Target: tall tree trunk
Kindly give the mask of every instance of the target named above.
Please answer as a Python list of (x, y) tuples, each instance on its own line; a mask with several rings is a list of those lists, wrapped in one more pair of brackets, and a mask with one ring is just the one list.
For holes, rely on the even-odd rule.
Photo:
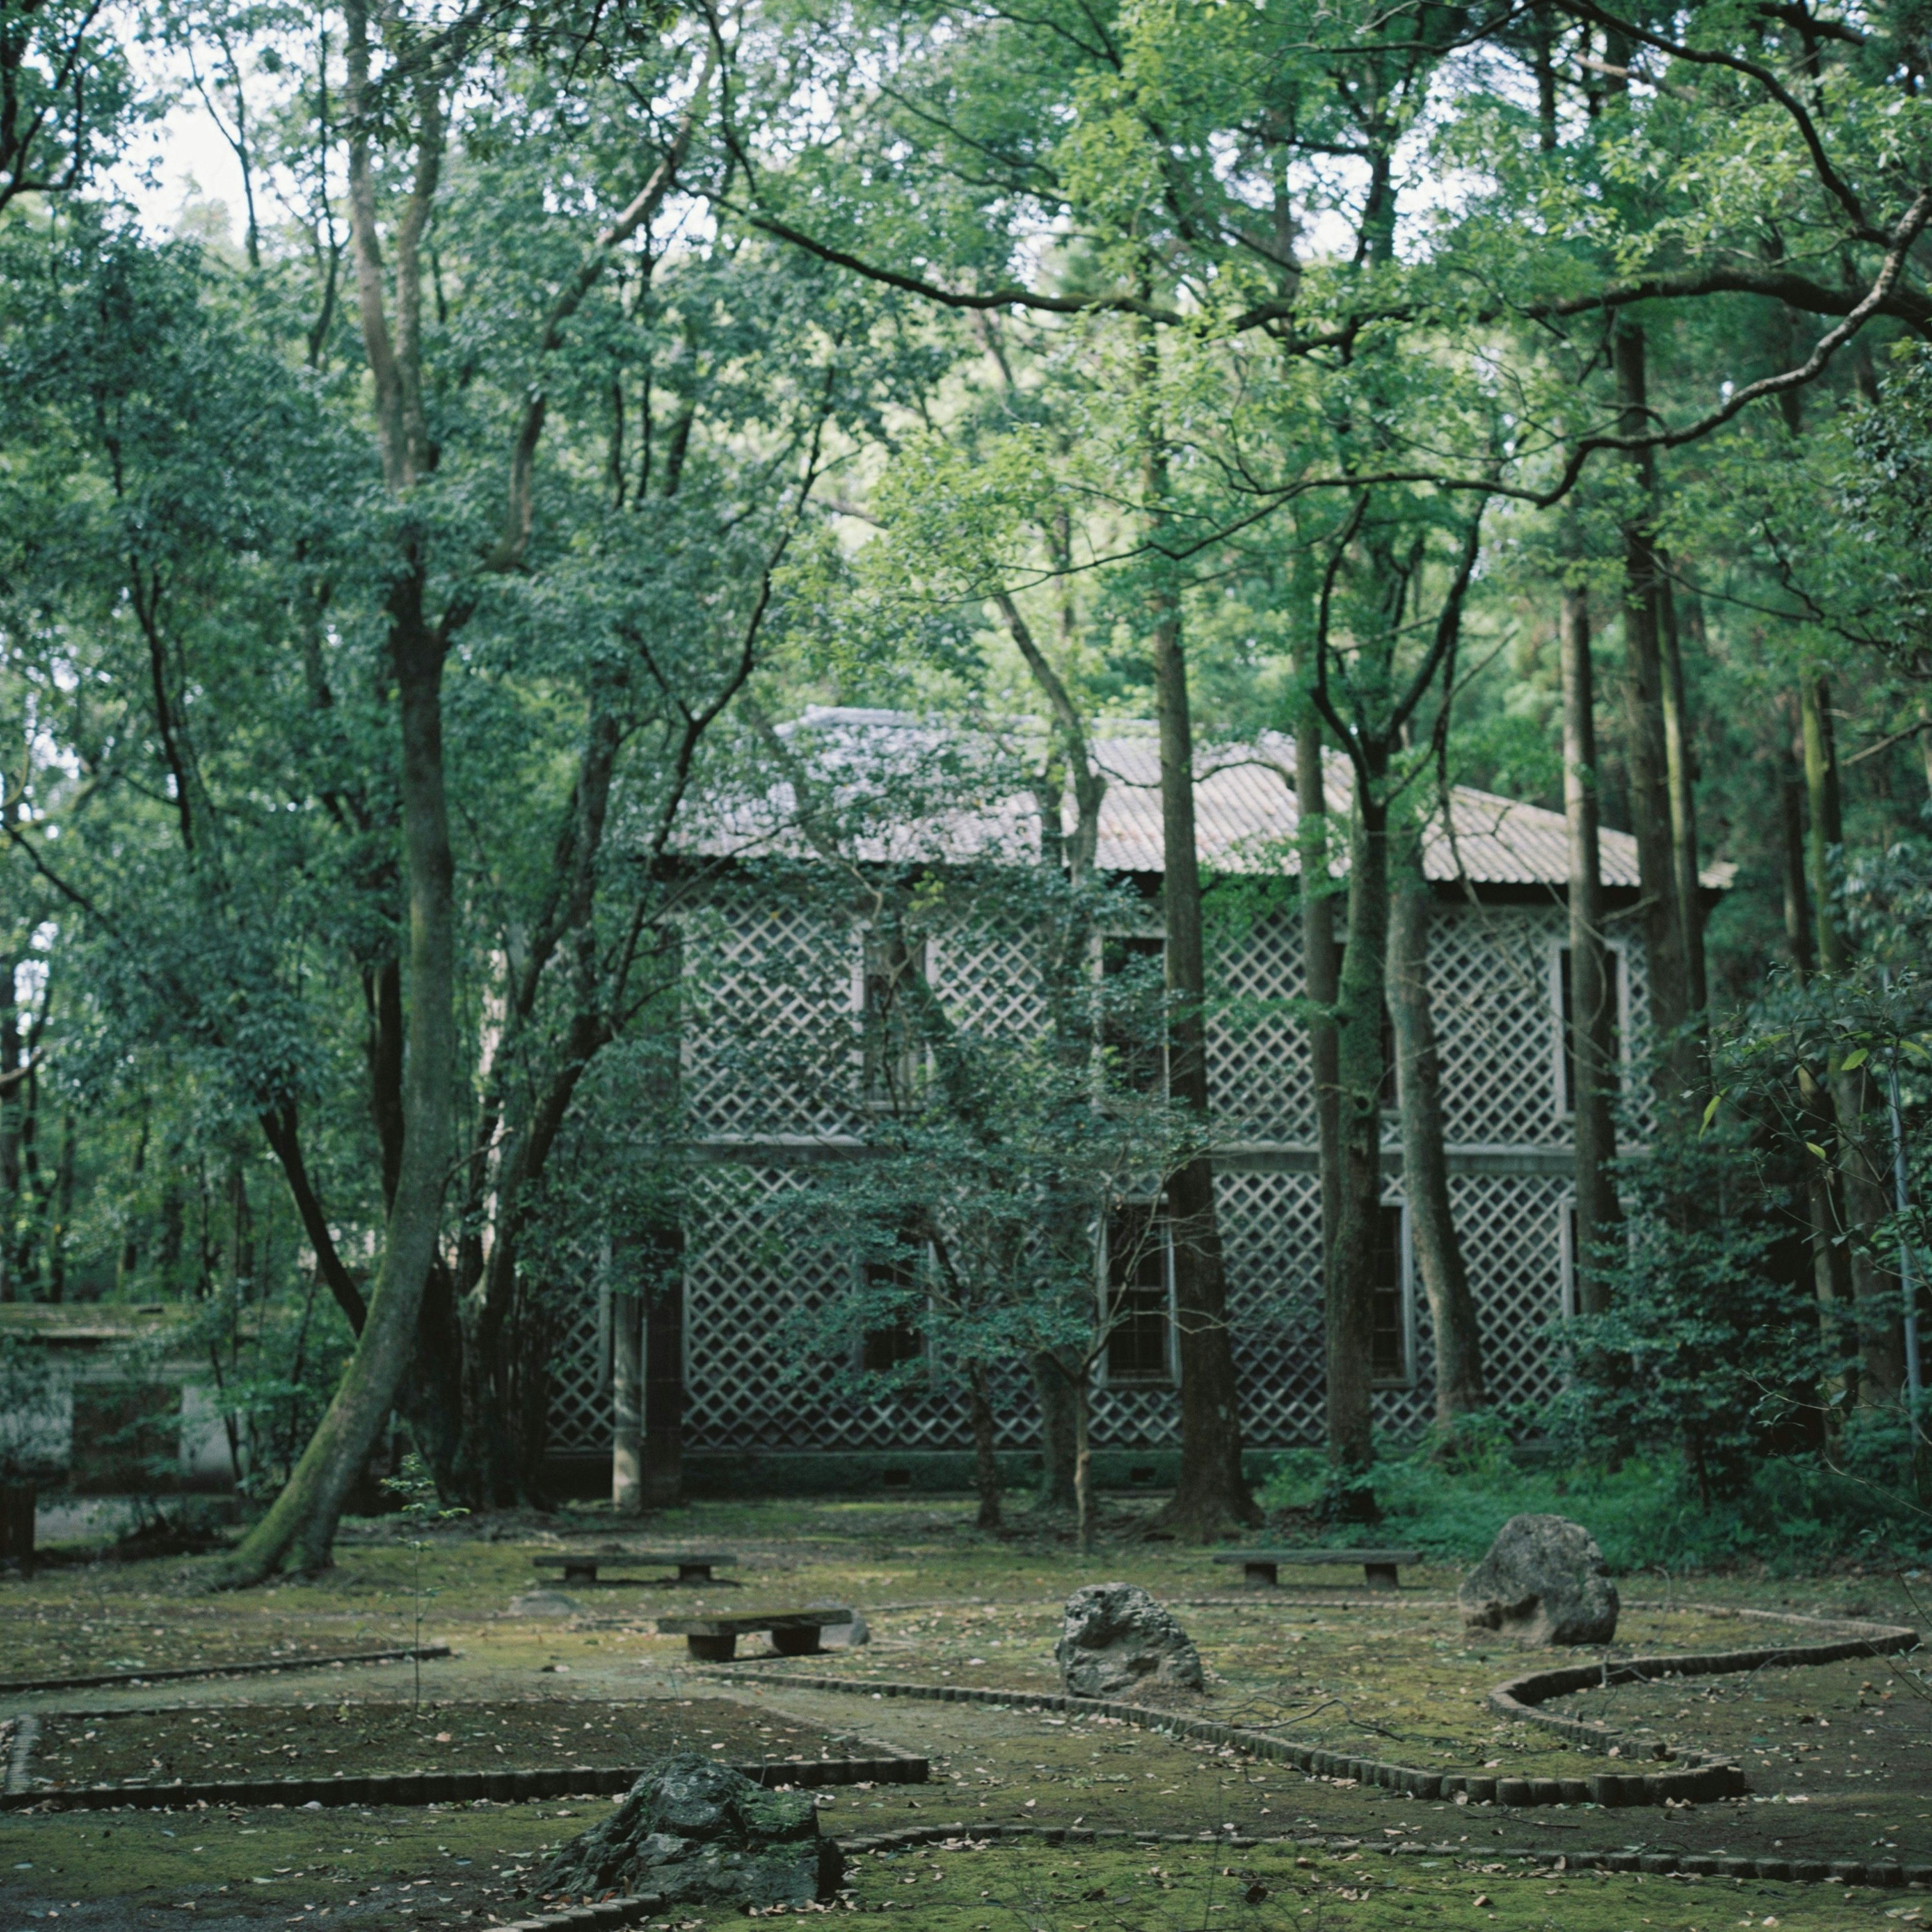
[(610, 1502), (614, 1513), (636, 1515), (644, 1508), (644, 1372), (643, 1298), (634, 1294), (614, 1292), (611, 1297), (613, 1448)]
[(274, 1572), (324, 1568), (349, 1491), (386, 1423), (414, 1352), (418, 1310), (426, 1279), (435, 1258), (450, 1151), (450, 1110), (454, 1071), (453, 868), (444, 781), (440, 700), (446, 638), (425, 621), (420, 599), (425, 567), (413, 548), (390, 598), (390, 654), (398, 694), (401, 733), (400, 790), (409, 920), (408, 1051), (404, 1089), (405, 1139), (395, 1198), (386, 1222), (381, 1264), (358, 1348), (325, 1415), (277, 1502), (239, 1546), (225, 1568), (228, 1581), (251, 1582)]
[(1436, 1421), (1445, 1447), (1452, 1444), (1457, 1418), (1487, 1406), (1478, 1313), (1453, 1220), (1449, 1191), (1438, 1051), (1433, 1025), (1427, 962), (1433, 896), (1424, 873), (1420, 826), (1407, 838), (1392, 872), (1388, 958), (1388, 998), (1395, 1036), (1404, 1180), (1412, 1244), (1429, 1303), (1436, 1348)]
[(1327, 1280), (1340, 1225), (1342, 1188), (1337, 1030), (1333, 1014), (1338, 993), (1334, 894), (1330, 885), (1328, 826), (1321, 718), (1311, 704), (1296, 723), (1294, 769), (1301, 934), (1317, 1150), (1322, 1280)]
[[(1636, 500), (1624, 524), (1624, 668), (1631, 814), (1638, 854), (1651, 1015), (1660, 1053), (1655, 1088), (1660, 1118), (1666, 1122), (1686, 1118), (1684, 1094), (1696, 1084), (1694, 1050), (1687, 1060), (1685, 1030), (1691, 1014), (1687, 953), (1679, 909), (1664, 718), (1664, 674), (1658, 620), (1658, 574), (1652, 531), (1654, 485), (1654, 464), (1646, 451), (1633, 460)], [(1623, 432), (1636, 435), (1648, 432), (1645, 335), (1640, 323), (1620, 320), (1613, 332), (1613, 355)]]
[(1587, 591), (1579, 584), (1565, 584), (1563, 592), (1559, 644), (1564, 706), (1564, 804), (1568, 850), (1568, 916), (1570, 967), (1570, 1011), (1559, 1018), (1568, 1028), (1573, 1093), (1576, 1240), (1572, 1264), (1579, 1312), (1601, 1313), (1607, 1302), (1595, 1264), (1596, 1249), (1621, 1216), (1610, 1166), (1616, 1154), (1614, 1106), (1617, 1085), (1616, 982), (1604, 936), (1600, 834), (1600, 797), (1594, 724), (1594, 673)]
[[(1886, 1274), (1870, 1252), (1868, 1240), (1889, 1208), (1882, 1170), (1869, 1144), (1867, 1123), (1876, 1101), (1866, 1069), (1833, 1066), (1829, 1082), (1836, 1126), (1839, 1186), (1848, 1233), (1852, 1295), (1857, 1316), (1863, 1387), (1882, 1400), (1896, 1396), (1905, 1379), (1901, 1313)], [(1850, 964), (1850, 951), (1833, 906), (1830, 866), (1844, 839), (1840, 784), (1828, 686), (1820, 679), (1807, 680), (1801, 689), (1801, 715), (1810, 824), (1807, 850), (1821, 969), (1828, 973), (1843, 972)]]
[(985, 1532), (1001, 1528), (1001, 1483), (997, 1456), (995, 1414), (991, 1396), (990, 1372), (986, 1363), (975, 1362), (968, 1369), (970, 1424), (974, 1445), (975, 1486), (979, 1499), (975, 1526)]
[(1076, 1391), (1072, 1370), (1064, 1366), (1057, 1354), (1042, 1350), (1033, 1356), (1032, 1372), (1041, 1420), (1042, 1476), (1035, 1507), (1044, 1514), (1071, 1512), (1077, 1508), (1075, 1466), (1077, 1454)]
[[(1216, 1213), (1212, 1159), (1202, 1150), (1171, 1178), (1166, 1189), (1173, 1250), (1181, 1388), (1181, 1466), (1177, 1490), (1159, 1520), (1187, 1540), (1212, 1541), (1259, 1517), (1244, 1480), (1237, 1378), (1227, 1314), (1225, 1266)], [(1206, 1052), (1204, 942), (1196, 824), (1190, 707), (1178, 592), (1158, 560), (1151, 619), (1154, 678), (1159, 731), (1162, 833), (1166, 985), (1169, 999), (1168, 1089), (1171, 1099), (1195, 1118), (1205, 1139), (1210, 1102)], [(1166, 459), (1155, 425), (1146, 438), (1145, 494), (1157, 536), (1168, 489)], [(1150, 397), (1154, 370), (1144, 364), (1146, 392)]]
[(1373, 1462), (1372, 1394), (1374, 1276), (1382, 1186), (1380, 1100), (1385, 1075), (1381, 1022), (1386, 1001), (1389, 872), (1385, 786), (1388, 774), (1387, 747), (1372, 736), (1363, 744), (1366, 783), (1358, 784), (1351, 846), (1347, 934), (1338, 998), (1338, 1075), (1342, 1186), (1340, 1220), (1333, 1260), (1325, 1283), (1327, 1438), (1335, 1510), (1350, 1520), (1373, 1520), (1378, 1508), (1366, 1479)]
[(1659, 551), (1656, 590), (1660, 650), (1665, 752), (1678, 920), (1684, 944), (1687, 1005), (1692, 1016), (1702, 1015), (1708, 1004), (1693, 765), (1677, 602), (1668, 574), (1668, 560)]

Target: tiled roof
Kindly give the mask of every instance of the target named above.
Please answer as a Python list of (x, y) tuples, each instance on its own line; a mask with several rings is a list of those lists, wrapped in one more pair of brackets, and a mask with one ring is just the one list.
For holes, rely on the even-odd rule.
[[(992, 850), (1037, 850), (1037, 806), (1013, 787), (1014, 762), (1044, 741), (1042, 727), (1024, 722), (999, 733), (964, 734), (897, 712), (815, 706), (782, 730), (806, 770), (842, 801), (881, 792), (879, 781), (896, 772), (930, 782), (935, 763), (950, 764), (953, 782), (934, 786), (947, 805), (861, 837), (853, 856), (868, 859), (982, 856)], [(1202, 865), (1218, 872), (1292, 874), (1298, 870), (1293, 741), (1276, 734), (1251, 742), (1199, 747), (1196, 755), (1197, 849)], [(1452, 788), (1454, 837), (1438, 822), (1425, 842), (1425, 871), (1431, 879), (1492, 885), (1562, 886), (1568, 878), (1566, 825), (1562, 814), (1466, 786)], [(1095, 743), (1096, 760), (1107, 778), (1096, 859), (1102, 870), (1158, 873), (1163, 867), (1157, 740), (1151, 728), (1125, 724)], [(707, 852), (806, 849), (791, 783), (781, 781), (761, 797), (715, 808), (691, 844)], [(1354, 781), (1347, 757), (1332, 750), (1324, 756), (1324, 795), (1338, 824), (1331, 863), (1343, 864)], [(1606, 886), (1634, 887), (1640, 883), (1635, 839), (1607, 830), (1601, 834), (1601, 871)], [(1712, 868), (1705, 882), (1721, 886), (1729, 868)], [(1073, 830), (1076, 809), (1070, 797), (1064, 807), (1066, 830)], [(993, 780), (974, 782), (975, 764)]]
[[(1218, 871), (1290, 872), (1298, 870), (1294, 746), (1286, 737), (1266, 734), (1254, 744), (1215, 746), (1196, 752), (1196, 843), (1202, 863)], [(1432, 879), (1495, 884), (1563, 884), (1568, 878), (1567, 830), (1562, 814), (1466, 786), (1452, 788), (1454, 841), (1438, 823), (1425, 845), (1424, 870)], [(1106, 869), (1158, 872), (1162, 864), (1157, 742), (1150, 733), (1102, 740), (1096, 746), (1097, 761), (1109, 780), (1102, 812), (1097, 860)], [(1639, 879), (1635, 840), (1628, 834), (1605, 830), (1601, 837), (1601, 870), (1606, 886), (1635, 886)], [(1331, 750), (1324, 758), (1324, 790), (1329, 811), (1346, 824), (1352, 806), (1353, 776), (1346, 755)]]

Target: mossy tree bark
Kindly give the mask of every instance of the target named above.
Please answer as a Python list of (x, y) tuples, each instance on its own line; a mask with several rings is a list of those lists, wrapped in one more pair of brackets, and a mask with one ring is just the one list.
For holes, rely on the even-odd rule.
[(1573, 582), (1563, 588), (1559, 640), (1564, 712), (1564, 806), (1568, 840), (1570, 1010), (1562, 1017), (1569, 1030), (1575, 1197), (1575, 1250), (1571, 1260), (1579, 1313), (1602, 1313), (1607, 1301), (1596, 1264), (1597, 1247), (1622, 1216), (1610, 1168), (1616, 1154), (1614, 1106), (1617, 1088), (1617, 993), (1612, 958), (1605, 941), (1600, 852), (1600, 801), (1590, 620), (1586, 589)]
[(1476, 1308), (1454, 1220), (1449, 1191), (1439, 1054), (1433, 1024), (1428, 969), (1429, 940), (1433, 908), (1432, 889), (1424, 872), (1420, 827), (1412, 823), (1399, 842), (1391, 878), (1387, 994), (1396, 1047), (1396, 1077), (1403, 1156), (1404, 1194), (1408, 1206), (1412, 1240), (1430, 1307), (1435, 1346), (1436, 1420), (1445, 1444), (1452, 1443), (1457, 1418), (1487, 1406), (1483, 1353)]

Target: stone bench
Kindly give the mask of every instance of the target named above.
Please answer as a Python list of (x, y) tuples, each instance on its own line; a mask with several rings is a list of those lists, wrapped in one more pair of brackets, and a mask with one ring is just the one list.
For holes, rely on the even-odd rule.
[(685, 1636), (688, 1654), (694, 1660), (723, 1662), (733, 1660), (739, 1635), (766, 1632), (774, 1650), (784, 1655), (812, 1654), (821, 1650), (821, 1632), (828, 1627), (852, 1622), (855, 1613), (850, 1608), (836, 1608), (774, 1612), (754, 1612), (711, 1616), (659, 1618), (656, 1626), (660, 1634)]
[(1270, 1587), (1278, 1584), (1277, 1570), (1281, 1566), (1321, 1567), (1362, 1564), (1369, 1588), (1394, 1590), (1399, 1588), (1398, 1567), (1413, 1567), (1422, 1561), (1421, 1553), (1414, 1550), (1359, 1548), (1355, 1549), (1287, 1548), (1217, 1553), (1211, 1560), (1217, 1564), (1240, 1564), (1250, 1586)]
[[(712, 1583), (714, 1566), (734, 1564), (739, 1559), (731, 1552), (635, 1552), (614, 1550), (592, 1552), (570, 1552), (538, 1555), (533, 1558), (533, 1566), (540, 1570), (548, 1568), (561, 1569), (564, 1584), (593, 1585), (598, 1582), (600, 1564), (627, 1568), (634, 1567), (675, 1568), (680, 1584)], [(658, 1581), (664, 1580), (606, 1577), (604, 1582)]]

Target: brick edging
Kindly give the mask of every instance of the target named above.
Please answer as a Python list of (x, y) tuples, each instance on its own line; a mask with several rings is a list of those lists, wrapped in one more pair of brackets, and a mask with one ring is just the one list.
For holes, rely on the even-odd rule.
[(1140, 1729), (1236, 1748), (1256, 1756), (1292, 1766), (1312, 1776), (1394, 1790), (1421, 1801), (1466, 1796), (1470, 1802), (1500, 1802), (1516, 1807), (1586, 1802), (1624, 1807), (1662, 1804), (1670, 1799), (1699, 1803), (1740, 1795), (1747, 1789), (1742, 1772), (1729, 1762), (1701, 1763), (1670, 1772), (1598, 1774), (1586, 1778), (1499, 1779), (1488, 1776), (1452, 1774), (1316, 1749), (1242, 1727), (1114, 1700), (1085, 1699), (1058, 1694), (1000, 1691), (965, 1686), (940, 1686), (792, 1674), (746, 1676), (719, 1667), (692, 1673), (724, 1681), (754, 1682), (853, 1694), (1041, 1708), (1110, 1718)]
[[(1534, 1708), (1550, 1698), (1621, 1683), (1754, 1671), (1768, 1665), (1818, 1666), (1856, 1658), (1876, 1658), (1915, 1648), (1920, 1640), (1916, 1630), (1904, 1626), (1870, 1625), (1858, 1636), (1814, 1644), (1767, 1647), (1742, 1651), (1635, 1658), (1542, 1670), (1514, 1678), (1491, 1690), (1486, 1700), (1490, 1708), (1507, 1718), (1550, 1730), (1592, 1750), (1624, 1748), (1628, 1741), (1606, 1726), (1588, 1720), (1547, 1712)], [(1685, 1762), (1706, 1762), (1701, 1756)]]
[(37, 1678), (0, 1680), (0, 1696), (22, 1693), (126, 1685), (136, 1688), (152, 1683), (220, 1676), (258, 1675), (345, 1665), (440, 1658), (452, 1654), (448, 1643), (442, 1643), (320, 1657), (243, 1662)]
[[(1909, 1885), (1932, 1886), (1932, 1864), (1880, 1862), (1742, 1857), (1696, 1853), (1556, 1851), (1523, 1848), (1501, 1848), (1482, 1854), (1482, 1860), (1516, 1859), (1550, 1869), (1598, 1869), (1607, 1871), (1859, 1885), (1894, 1888)], [(1264, 1845), (1357, 1851), (1392, 1858), (1430, 1856), (1472, 1863), (1468, 1847), (1450, 1844), (1368, 1845), (1360, 1840), (1280, 1837), (1264, 1838), (1233, 1832), (1180, 1833), (1074, 1826), (954, 1823), (916, 1826), (841, 1840), (841, 1848), (848, 1855), (897, 1850), (954, 1839), (995, 1842), (1030, 1839), (1052, 1844), (1119, 1842), (1222, 1846), (1246, 1850)], [(531, 1932), (536, 1925), (557, 1923), (554, 1919), (531, 1922)]]
[[(392, 1805), (414, 1806), (483, 1800), (505, 1803), (623, 1794), (644, 1774), (644, 1766), (344, 1776), (327, 1779), (180, 1782), (166, 1785), (99, 1785), (66, 1790), (28, 1790), (0, 1793), (0, 1812), (29, 1809), (189, 1808)], [(757, 1783), (814, 1788), (860, 1784), (924, 1784), (930, 1769), (926, 1757), (875, 1746), (889, 1754), (870, 1758), (772, 1760), (732, 1767)]]

